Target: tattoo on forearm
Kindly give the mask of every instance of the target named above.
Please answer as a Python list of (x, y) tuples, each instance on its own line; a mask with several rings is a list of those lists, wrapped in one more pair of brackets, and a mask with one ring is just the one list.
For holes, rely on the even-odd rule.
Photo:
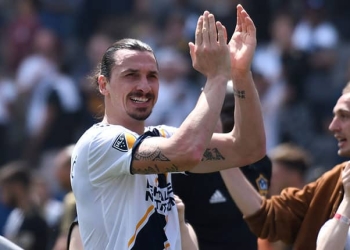
[(233, 90), (234, 96), (235, 96), (241, 99), (245, 99), (245, 91), (243, 90), (239, 90), (235, 89)]
[(225, 160), (225, 159), (218, 149), (216, 148), (209, 149), (209, 148), (204, 152), (203, 157), (201, 161), (216, 161)]
[[(136, 151), (133, 157), (134, 162), (135, 161), (143, 160), (154, 161), (165, 161), (169, 162), (169, 166), (165, 168), (165, 172), (178, 172), (179, 168), (175, 165), (170, 162), (170, 159), (165, 156), (158, 147), (151, 148), (151, 147), (146, 150), (141, 151), (143, 152)], [(149, 166), (146, 168), (142, 169), (138, 169), (132, 168), (132, 173), (137, 174), (148, 174), (161, 173), (161, 172), (157, 164), (152, 165), (154, 166)]]
[[(132, 173), (137, 174), (147, 174), (162, 173), (156, 163), (154, 166), (149, 166), (146, 168), (142, 169), (138, 169), (132, 168)], [(173, 164), (172, 165), (166, 168), (165, 172), (178, 172), (179, 170), (177, 166)]]
[(152, 150), (153, 149), (146, 150), (142, 152), (137, 151), (134, 155), (134, 160), (143, 160), (160, 161), (170, 161), (161, 151), (158, 147), (156, 149)]

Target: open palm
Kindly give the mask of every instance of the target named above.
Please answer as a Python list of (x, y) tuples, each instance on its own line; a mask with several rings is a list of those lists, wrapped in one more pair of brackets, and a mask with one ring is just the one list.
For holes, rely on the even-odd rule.
[(237, 22), (235, 30), (233, 34), (229, 43), (231, 59), (232, 72), (241, 72), (250, 71), (250, 68), (256, 46), (257, 43), (256, 38), (256, 29), (254, 24), (252, 20), (242, 6), (238, 4), (237, 9)]

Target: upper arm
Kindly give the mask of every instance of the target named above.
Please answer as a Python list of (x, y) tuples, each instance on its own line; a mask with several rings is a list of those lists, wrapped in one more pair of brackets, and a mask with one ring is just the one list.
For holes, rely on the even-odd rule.
[(77, 152), (78, 156), (77, 161), (84, 160), (84, 156), (83, 152), (87, 152), (87, 161), (90, 181), (96, 185), (102, 184), (110, 179), (121, 175), (130, 174), (131, 150), (133, 143), (136, 139), (134, 135), (128, 132), (123, 130), (105, 129), (94, 137), (84, 149), (82, 152)]

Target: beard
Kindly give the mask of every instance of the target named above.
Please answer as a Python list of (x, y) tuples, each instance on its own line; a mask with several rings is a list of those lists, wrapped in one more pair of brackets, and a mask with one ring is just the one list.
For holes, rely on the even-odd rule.
[(151, 115), (152, 111), (148, 111), (147, 108), (140, 108), (135, 112), (128, 112), (128, 115), (132, 118), (138, 121), (144, 121)]

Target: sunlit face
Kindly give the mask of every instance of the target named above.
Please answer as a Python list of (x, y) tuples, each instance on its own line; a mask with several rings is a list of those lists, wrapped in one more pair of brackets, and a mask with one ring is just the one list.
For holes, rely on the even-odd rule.
[(344, 157), (350, 157), (350, 92), (341, 96), (338, 100), (333, 110), (334, 116), (329, 128), (330, 131), (333, 132), (334, 136), (338, 141), (338, 155)]
[(112, 113), (121, 119), (126, 119), (124, 114), (127, 114), (129, 118), (140, 121), (143, 121), (149, 117), (157, 100), (159, 87), (158, 70), (156, 60), (153, 54), (149, 52), (129, 50), (124, 49), (116, 52), (115, 55), (115, 65), (112, 69), (110, 82), (105, 87), (105, 91), (101, 91), (101, 85), (100, 88), (101, 93), (105, 95), (106, 101), (106, 109), (113, 110)]

